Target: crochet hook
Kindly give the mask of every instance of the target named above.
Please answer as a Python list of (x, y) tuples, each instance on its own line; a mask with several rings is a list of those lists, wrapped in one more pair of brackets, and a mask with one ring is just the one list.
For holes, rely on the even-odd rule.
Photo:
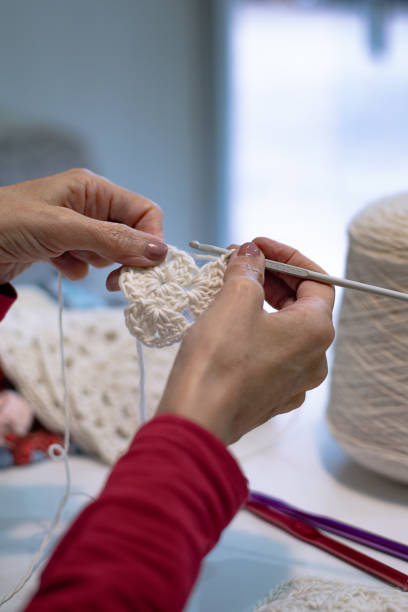
[(248, 500), (260, 503), (284, 513), (292, 517), (305, 522), (310, 525), (346, 538), (385, 553), (402, 559), (408, 562), (408, 545), (392, 540), (376, 534), (331, 518), (301, 510), (281, 500), (259, 492), (251, 491)]
[(337, 541), (323, 534), (314, 527), (287, 515), (277, 510), (260, 503), (252, 501), (248, 501), (245, 506), (248, 510), (269, 522), (288, 532), (296, 537), (333, 555), (357, 567), (362, 570), (406, 591), (408, 590), (408, 575), (401, 572)]
[[(316, 272), (303, 268), (272, 260), (265, 259), (265, 268), (274, 271), (305, 279), (318, 281), (323, 283), (380, 295), (385, 296), (404, 301), (408, 301), (408, 293), (401, 292), (364, 283)], [(197, 250), (213, 254), (225, 254), (230, 252), (230, 250), (207, 244), (203, 244), (195, 240), (188, 243), (190, 247)]]

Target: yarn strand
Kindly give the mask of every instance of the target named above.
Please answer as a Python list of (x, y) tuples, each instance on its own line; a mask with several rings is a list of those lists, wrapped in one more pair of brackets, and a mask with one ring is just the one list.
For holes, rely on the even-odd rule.
[(59, 272), (58, 281), (58, 298), (59, 308), (58, 315), (59, 341), (63, 390), (63, 403), (65, 418), (65, 423), (64, 446), (57, 444), (52, 444), (48, 449), (48, 453), (51, 459), (55, 461), (64, 461), (65, 473), (66, 481), (65, 486), (65, 490), (49, 528), (45, 535), (38, 551), (34, 556), (26, 571), (20, 580), (11, 592), (0, 600), (0, 607), (7, 602), (23, 589), (38, 568), (44, 561), (44, 554), (55, 529), (60, 521), (62, 513), (70, 494), (71, 488), (71, 480), (70, 469), (68, 459), (68, 452), (70, 436), (70, 418), (68, 406), (68, 395), (65, 366), (63, 334), (63, 307), (62, 284), (62, 276)]
[(147, 418), (146, 395), (146, 384), (145, 369), (144, 356), (143, 345), (139, 339), (136, 339), (136, 345), (138, 357), (139, 371), (139, 415), (140, 425), (142, 425), (146, 422)]

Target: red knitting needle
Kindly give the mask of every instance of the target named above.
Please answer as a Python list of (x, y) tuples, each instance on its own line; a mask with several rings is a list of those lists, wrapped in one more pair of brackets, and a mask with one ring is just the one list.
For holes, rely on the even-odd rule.
[(329, 553), (357, 567), (362, 570), (406, 591), (408, 591), (408, 575), (401, 572), (335, 540), (321, 533), (318, 529), (291, 517), (281, 512), (254, 501), (247, 501), (246, 508), (260, 517), (269, 522), (292, 534), (296, 537)]

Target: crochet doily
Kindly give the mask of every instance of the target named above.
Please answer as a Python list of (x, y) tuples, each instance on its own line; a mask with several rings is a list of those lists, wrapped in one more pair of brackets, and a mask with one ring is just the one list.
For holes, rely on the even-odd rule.
[(218, 257), (199, 268), (189, 254), (169, 245), (167, 257), (163, 263), (152, 268), (143, 268), (125, 267), (120, 275), (119, 285), (129, 304), (125, 311), (126, 324), (131, 334), (138, 338), (144, 345), (159, 347), (168, 346), (181, 340), (184, 334), (194, 321), (210, 304), (223, 285), (224, 274), (229, 254)]
[(408, 612), (408, 595), (386, 586), (373, 586), (361, 584), (348, 584), (333, 580), (325, 580), (315, 577), (305, 577), (294, 579), (277, 587), (252, 612), (307, 612), (311, 611), (320, 612)]
[[(64, 332), (65, 358), (68, 388), (68, 400), (71, 413), (71, 433), (75, 441), (83, 451), (97, 456), (105, 462), (111, 464), (124, 452), (140, 424), (138, 413), (139, 369), (135, 340), (130, 336), (124, 324), (122, 307), (84, 310), (65, 310), (64, 315)], [(61, 381), (57, 306), (46, 294), (35, 289), (19, 289), (19, 298), (0, 325), (0, 355), (1, 365), (8, 377), (32, 406), (36, 417), (51, 431), (64, 432), (63, 390)], [(145, 347), (147, 417), (153, 416), (161, 396), (178, 348), (178, 345), (160, 350)]]

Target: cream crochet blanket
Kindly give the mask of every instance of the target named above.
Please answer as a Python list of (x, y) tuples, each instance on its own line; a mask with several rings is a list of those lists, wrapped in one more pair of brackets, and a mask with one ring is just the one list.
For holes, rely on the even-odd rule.
[(252, 612), (307, 612), (311, 611), (324, 612), (408, 612), (408, 595), (396, 589), (380, 585), (374, 586), (359, 584), (348, 584), (333, 580), (325, 580), (313, 577), (303, 577), (294, 579), (277, 587)]
[[(69, 407), (71, 412), (71, 435), (83, 451), (98, 457), (111, 465), (126, 449), (138, 427), (139, 368), (135, 339), (130, 336), (126, 328), (122, 308), (104, 309), (70, 310), (64, 311), (64, 338)], [(63, 390), (61, 381), (57, 306), (45, 293), (33, 288), (19, 288), (19, 298), (0, 325), (0, 358), (2, 367), (6, 374), (32, 406), (36, 416), (49, 430), (64, 432)], [(147, 417), (152, 416), (158, 404), (178, 348), (178, 344), (164, 349), (145, 348)]]

